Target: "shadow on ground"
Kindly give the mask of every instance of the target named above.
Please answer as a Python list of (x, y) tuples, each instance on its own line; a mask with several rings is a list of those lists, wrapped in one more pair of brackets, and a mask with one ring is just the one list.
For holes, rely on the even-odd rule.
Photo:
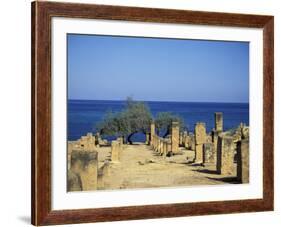
[(217, 178), (207, 177), (208, 179), (222, 182), (235, 184), (239, 184), (242, 183), (237, 180), (237, 177), (231, 177)]
[(191, 170), (194, 171), (202, 173), (213, 174), (218, 174), (216, 170), (201, 169), (200, 169), (196, 170)]

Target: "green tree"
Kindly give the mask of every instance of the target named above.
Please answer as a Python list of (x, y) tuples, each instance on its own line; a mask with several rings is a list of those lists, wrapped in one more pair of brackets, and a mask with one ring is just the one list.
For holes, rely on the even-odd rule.
[(175, 121), (179, 122), (180, 130), (181, 131), (185, 130), (184, 129), (184, 121), (180, 116), (173, 114), (169, 112), (159, 112), (156, 116), (155, 120), (155, 124), (158, 135), (161, 132), (165, 133), (163, 135), (164, 138), (168, 135), (170, 134), (171, 126), (173, 121)]
[(127, 125), (129, 125), (129, 131), (127, 139), (130, 144), (132, 143), (131, 138), (135, 133), (141, 133), (145, 134), (149, 132), (150, 124), (152, 120), (152, 116), (148, 106), (143, 102), (135, 102), (131, 100), (127, 100), (127, 107), (124, 112), (126, 117), (125, 118), (127, 121)]
[(97, 129), (100, 133), (102, 135), (117, 136), (118, 130), (118, 114), (111, 112), (113, 111), (108, 111), (103, 118), (103, 120), (102, 121), (97, 123), (96, 127)]
[(98, 123), (97, 128), (101, 135), (110, 135), (126, 137), (128, 142), (132, 145), (132, 139), (131, 141), (132, 136), (136, 133), (147, 133), (152, 119), (152, 116), (148, 107), (144, 102), (137, 102), (128, 97), (127, 102), (125, 109), (120, 112), (116, 113), (108, 112), (102, 121)]
[[(133, 99), (129, 97), (127, 100), (125, 108), (121, 112), (114, 113), (111, 111), (107, 112), (105, 116), (102, 121), (97, 124), (97, 128), (101, 135), (115, 136), (117, 137), (122, 136), (124, 139), (124, 141), (128, 141), (132, 145), (132, 136), (137, 133), (141, 133), (145, 134), (150, 132), (150, 125), (152, 121), (152, 115), (148, 106), (143, 102), (133, 101)], [(157, 133), (164, 132), (164, 137), (166, 137), (170, 132), (171, 125), (173, 121), (179, 122), (181, 132), (184, 130), (184, 122), (182, 118), (176, 115), (169, 112), (159, 112), (155, 118), (155, 122)]]

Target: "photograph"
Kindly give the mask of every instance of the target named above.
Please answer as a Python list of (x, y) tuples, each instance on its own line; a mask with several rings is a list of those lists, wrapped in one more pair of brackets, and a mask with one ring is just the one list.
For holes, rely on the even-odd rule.
[(67, 159), (67, 192), (175, 187), (194, 187), (214, 185), (249, 184), (249, 141), (250, 137), (249, 114), (249, 42), (142, 37), (117, 36), (67, 33)]

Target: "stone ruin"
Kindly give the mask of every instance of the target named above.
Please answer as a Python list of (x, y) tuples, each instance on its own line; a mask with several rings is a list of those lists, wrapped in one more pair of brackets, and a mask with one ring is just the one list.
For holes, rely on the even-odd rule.
[(230, 131), (224, 132), (223, 129), (223, 114), (219, 112), (214, 113), (215, 121), (214, 128), (210, 134), (207, 134), (205, 123), (201, 122), (196, 123), (195, 127), (194, 134), (189, 133), (186, 131), (180, 132), (178, 122), (172, 122), (171, 135), (166, 138), (162, 138), (155, 133), (155, 124), (152, 122), (150, 129), (150, 137), (146, 138), (150, 140), (145, 143), (149, 144), (156, 153), (165, 157), (170, 155), (179, 153), (179, 148), (180, 146), (195, 152), (195, 157), (194, 162), (205, 166), (206, 164), (215, 165), (217, 173), (227, 176), (236, 176), (238, 182), (247, 183), (249, 180), (249, 128), (242, 124), (234, 132), (230, 133)]
[(237, 142), (237, 180), (242, 183), (249, 183), (249, 139), (243, 139)]
[(195, 127), (195, 162), (198, 163), (202, 163), (203, 161), (203, 146), (206, 141), (206, 128), (205, 123), (201, 122), (198, 122)]
[(239, 127), (235, 130), (231, 130), (223, 133), (223, 117), (222, 113), (215, 113), (215, 127), (212, 131), (212, 136), (211, 143), (204, 143), (204, 158), (203, 163), (212, 163), (216, 164), (216, 170), (218, 174), (222, 174), (228, 176), (236, 176), (238, 182), (245, 183), (249, 183), (249, 127), (248, 127), (241, 123)]
[(209, 142), (203, 144), (203, 161), (204, 165), (206, 163), (216, 163), (216, 153), (214, 148), (214, 144)]
[[(155, 125), (152, 121), (150, 128), (150, 133), (146, 133), (146, 144), (151, 146), (154, 151), (165, 158), (175, 154), (180, 154), (180, 146), (195, 152), (195, 157), (194, 162), (201, 164), (206, 168), (210, 164), (216, 167), (216, 172), (225, 176), (236, 176), (237, 180), (242, 183), (249, 183), (249, 127), (242, 124), (235, 130), (223, 132), (223, 117), (222, 113), (215, 113), (215, 126), (211, 133), (207, 135), (205, 123), (201, 122), (196, 123), (195, 127), (194, 134), (190, 133), (186, 131), (180, 132), (179, 126), (179, 122), (172, 122), (171, 129), (171, 134), (167, 138), (163, 138), (157, 135), (155, 131)], [(102, 166), (98, 169), (98, 156), (97, 147), (104, 145), (108, 145), (107, 141), (101, 139), (99, 134), (94, 135), (90, 132), (76, 141), (68, 142), (68, 152), (67, 150), (68, 164), (67, 187), (68, 191), (93, 190), (104, 187), (103, 176), (109, 173), (111, 163), (119, 163), (124, 144), (122, 136), (111, 142), (111, 155), (110, 160), (104, 162)]]
[(82, 191), (95, 190), (97, 189), (98, 181), (97, 177), (98, 175), (98, 152), (96, 151), (89, 151), (73, 150), (71, 154), (71, 163), (69, 171), (68, 169), (67, 183), (67, 187), (68, 191)]
[(68, 142), (67, 150), (68, 164), (68, 169), (70, 169), (71, 165), (71, 157), (73, 150), (80, 151), (94, 151), (96, 148), (96, 140), (95, 135), (94, 137), (92, 133), (89, 133), (85, 136), (83, 136), (79, 139), (75, 141), (72, 141)]
[(155, 133), (155, 125), (153, 121), (151, 124), (150, 130), (151, 128), (150, 135), (150, 143), (149, 143), (154, 151), (160, 155), (164, 157), (169, 156), (173, 154), (177, 154), (179, 152), (179, 148), (180, 140), (179, 142), (180, 137), (179, 130), (179, 123), (177, 122), (172, 122), (171, 133), (172, 131), (171, 135), (166, 138), (163, 138), (159, 136)]
[(171, 138), (172, 148), (172, 153), (175, 154), (179, 152), (179, 138), (180, 140), (179, 131), (179, 122), (172, 122)]
[(232, 137), (228, 136), (220, 136), (218, 137), (217, 152), (217, 163), (216, 167), (217, 171), (218, 174), (229, 175), (233, 175), (235, 172), (234, 160), (235, 150), (235, 144)]
[(120, 137), (116, 140), (111, 142), (111, 161), (117, 163), (121, 160), (120, 159), (121, 153), (123, 149), (123, 138), (120, 138)]
[[(96, 190), (100, 184), (99, 180), (98, 160), (98, 156), (97, 147), (105, 145), (109, 145), (107, 141), (102, 139), (98, 133), (94, 135), (91, 133), (89, 133), (85, 136), (81, 136), (81, 138), (75, 141), (69, 141), (67, 149), (67, 166), (68, 170), (67, 179), (67, 191), (81, 191)], [(119, 151), (122, 147), (121, 138), (119, 138), (117, 142)], [(113, 156), (114, 161), (119, 159), (119, 153), (115, 154), (115, 151)], [(106, 169), (103, 165), (101, 169)]]

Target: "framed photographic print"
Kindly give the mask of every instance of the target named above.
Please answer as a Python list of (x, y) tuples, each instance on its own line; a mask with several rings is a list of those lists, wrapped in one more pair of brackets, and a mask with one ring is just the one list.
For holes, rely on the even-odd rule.
[(36, 1), (32, 3), (32, 225), (45, 225), (155, 218), (245, 212), (272, 211), (274, 198), (273, 165), (273, 96), (274, 16), (237, 14), (148, 8)]

